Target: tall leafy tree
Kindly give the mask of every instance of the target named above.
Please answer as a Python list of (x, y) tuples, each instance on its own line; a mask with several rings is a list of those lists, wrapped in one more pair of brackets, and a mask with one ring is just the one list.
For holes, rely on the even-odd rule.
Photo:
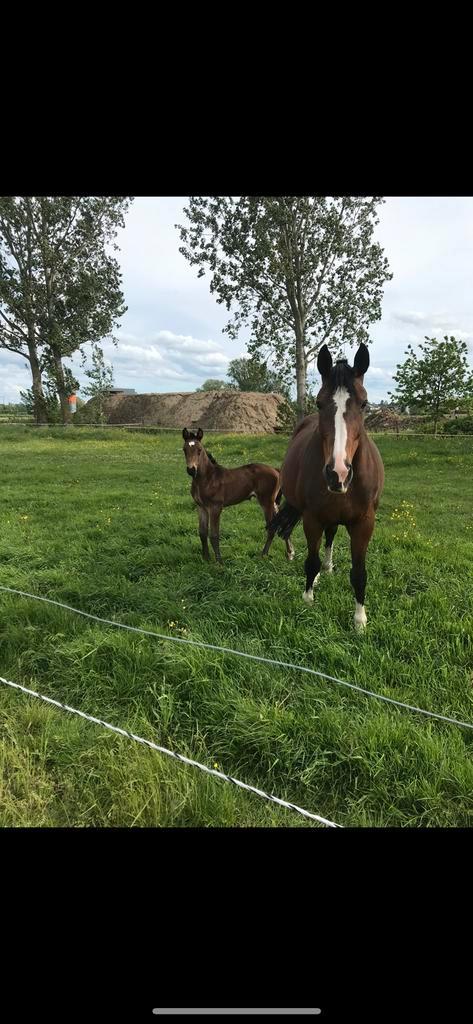
[(36, 423), (46, 423), (48, 419), (48, 403), (43, 391), (39, 327), (37, 317), (40, 295), (38, 255), (27, 202), (24, 197), (0, 197), (0, 346), (22, 357), (29, 365), (32, 377), (32, 396)]
[(411, 344), (407, 346), (404, 362), (396, 367), (397, 373), (393, 375), (396, 385), (396, 390), (389, 393), (395, 402), (405, 407), (416, 408), (421, 412), (432, 416), (436, 433), (439, 417), (456, 405), (473, 398), (473, 374), (467, 360), (468, 347), (466, 343), (452, 336), (444, 336), (443, 340), (425, 337), (425, 343), (419, 344), (419, 353), (415, 352)]
[(237, 358), (229, 362), (227, 374), (232, 385), (241, 391), (266, 392), (275, 392), (289, 397), (290, 386), (286, 377), (282, 374), (270, 368), (266, 362), (256, 356), (248, 358)]
[(124, 225), (124, 217), (132, 197), (43, 197), (1, 197), (0, 203), (0, 344), (27, 358), (31, 366), (37, 418), (41, 417), (42, 370), (46, 372), (56, 385), (64, 423), (70, 418), (68, 396), (76, 383), (62, 362), (87, 342), (97, 343), (114, 329), (126, 309), (122, 292), (120, 267), (113, 253), (119, 248), (115, 241), (118, 229)]
[(95, 407), (96, 417), (98, 422), (103, 422), (105, 418), (104, 411), (104, 401), (113, 385), (113, 367), (105, 362), (103, 350), (97, 343), (92, 349), (92, 359), (91, 366), (85, 370), (85, 374), (88, 379), (88, 384), (82, 387), (83, 393), (89, 397), (95, 399)]
[(279, 365), (289, 367), (296, 382), (299, 415), (304, 415), (306, 405), (307, 368), (314, 361), (321, 346), (327, 341), (336, 352), (343, 343), (368, 342), (369, 324), (380, 318), (383, 285), (391, 276), (382, 247), (372, 238), (382, 197), (356, 197), (296, 196), (244, 197), (191, 197), (185, 211), (186, 223), (177, 226), (182, 244), (180, 251), (192, 266), (198, 267), (198, 277), (210, 271), (210, 290), (233, 314), (224, 330), (234, 339), (243, 326), (250, 326), (252, 340), (248, 347), (251, 355), (272, 351)]
[(204, 382), (196, 391), (200, 392), (204, 392), (218, 390), (223, 390), (228, 388), (229, 386), (224, 380), (218, 379), (214, 379), (210, 378), (204, 381)]

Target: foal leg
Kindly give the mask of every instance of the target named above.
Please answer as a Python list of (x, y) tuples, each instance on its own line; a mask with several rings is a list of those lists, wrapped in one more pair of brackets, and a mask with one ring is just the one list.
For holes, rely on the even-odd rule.
[(211, 507), (210, 512), (210, 539), (215, 555), (217, 562), (222, 563), (219, 545), (219, 525), (222, 508), (220, 507)]
[(286, 547), (286, 558), (290, 561), (294, 560), (295, 550), (289, 538), (285, 541)]
[(199, 534), (202, 545), (202, 555), (204, 559), (208, 561), (210, 560), (210, 556), (208, 544), (208, 538), (209, 518), (208, 511), (204, 508), (199, 508)]
[(333, 573), (333, 562), (332, 558), (334, 538), (337, 532), (338, 526), (336, 525), (327, 527), (325, 531), (325, 539), (326, 543), (325, 548), (325, 554), (322, 563), (322, 571)]
[(304, 601), (309, 604), (313, 602), (313, 587), (318, 581), (320, 573), (321, 563), (319, 555), (319, 550), (323, 532), (322, 526), (314, 519), (305, 515), (303, 518), (303, 525), (304, 531), (307, 541), (308, 554), (304, 566), (306, 577), (306, 585), (302, 596)]
[(351, 541), (351, 548), (352, 566), (350, 578), (355, 594), (356, 604), (354, 620), (356, 630), (361, 632), (366, 626), (367, 618), (364, 606), (367, 575), (365, 564), (367, 550), (374, 528), (374, 514), (362, 519), (357, 523), (348, 528)]

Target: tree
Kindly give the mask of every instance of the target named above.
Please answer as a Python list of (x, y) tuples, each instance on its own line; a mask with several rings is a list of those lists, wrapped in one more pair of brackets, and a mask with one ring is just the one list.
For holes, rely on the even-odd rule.
[(272, 351), (279, 366), (289, 368), (296, 381), (299, 416), (305, 413), (307, 369), (325, 341), (337, 352), (343, 343), (368, 342), (368, 324), (380, 318), (383, 284), (392, 277), (380, 245), (372, 240), (377, 221), (376, 208), (383, 200), (379, 197), (352, 197), (296, 196), (244, 197), (192, 197), (184, 211), (188, 223), (177, 226), (182, 244), (180, 251), (192, 266), (198, 267), (198, 277), (210, 271), (210, 290), (228, 310), (236, 308), (224, 331), (234, 339), (243, 326), (251, 326), (252, 338), (249, 348), (251, 354)]
[(251, 391), (268, 393), (273, 392), (289, 397), (290, 385), (283, 375), (269, 368), (267, 363), (255, 356), (248, 358), (236, 358), (229, 363), (227, 374), (232, 385), (242, 391)]
[(195, 390), (198, 392), (205, 392), (210, 391), (227, 389), (231, 386), (223, 380), (215, 379), (207, 379), (200, 387)]
[(83, 393), (90, 398), (94, 399), (95, 410), (97, 422), (103, 423), (105, 418), (104, 411), (104, 401), (113, 385), (113, 367), (105, 363), (103, 351), (99, 345), (94, 345), (92, 349), (92, 364), (91, 368), (85, 370), (85, 374), (89, 381), (89, 384), (82, 388)]
[(397, 372), (393, 377), (397, 384), (395, 392), (388, 392), (394, 401), (403, 407), (408, 407), (433, 416), (435, 433), (440, 415), (448, 411), (455, 405), (473, 397), (473, 375), (468, 367), (467, 355), (468, 349), (466, 343), (457, 339), (453, 336), (444, 336), (442, 341), (432, 338), (425, 337), (425, 344), (419, 344), (420, 354), (416, 354), (410, 344), (407, 346), (405, 362), (396, 366)]
[(97, 343), (111, 332), (126, 309), (122, 298), (120, 265), (112, 254), (118, 248), (115, 242), (117, 231), (122, 225), (131, 197), (0, 197), (0, 345), (27, 359), (31, 367), (36, 418), (39, 423), (48, 417), (42, 386), (42, 373), (46, 372), (55, 385), (60, 400), (63, 422), (70, 419), (68, 397), (77, 384), (63, 364), (63, 359), (71, 355), (87, 342)]

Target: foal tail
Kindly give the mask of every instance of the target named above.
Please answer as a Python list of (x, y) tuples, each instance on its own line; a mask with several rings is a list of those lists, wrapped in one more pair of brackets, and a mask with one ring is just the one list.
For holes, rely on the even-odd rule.
[(269, 524), (268, 531), (273, 537), (276, 533), (285, 540), (288, 540), (293, 530), (302, 517), (300, 512), (286, 502)]

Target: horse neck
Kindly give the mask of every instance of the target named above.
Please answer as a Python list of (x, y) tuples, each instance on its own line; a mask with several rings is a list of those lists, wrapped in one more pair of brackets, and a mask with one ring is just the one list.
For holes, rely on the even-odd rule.
[(363, 423), (360, 430), (359, 440), (355, 457), (361, 457), (366, 449), (368, 440), (368, 436)]
[(214, 471), (214, 466), (208, 457), (206, 450), (203, 447), (202, 450), (201, 457), (199, 461), (198, 471), (197, 475), (202, 477), (206, 477), (211, 475)]

